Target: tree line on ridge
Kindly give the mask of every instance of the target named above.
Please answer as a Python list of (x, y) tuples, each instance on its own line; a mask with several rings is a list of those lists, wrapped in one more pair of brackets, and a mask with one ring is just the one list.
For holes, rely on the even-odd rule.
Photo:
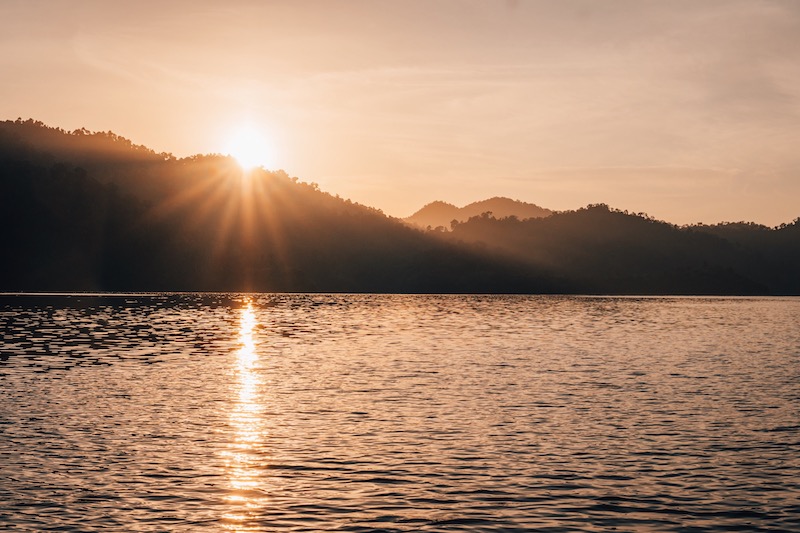
[(0, 291), (241, 291), (330, 292), (708, 294), (800, 294), (796, 273), (800, 268), (800, 224), (797, 220), (776, 229), (750, 224), (680, 227), (599, 205), (525, 220), (482, 215), (454, 224), (450, 231), (422, 231), (373, 209), (324, 192), (281, 171), (255, 170), (247, 175), (228, 157), (213, 155), (179, 158), (142, 147), (112, 133), (69, 132), (34, 121), (0, 121), (0, 222), (4, 260), (0, 269)]

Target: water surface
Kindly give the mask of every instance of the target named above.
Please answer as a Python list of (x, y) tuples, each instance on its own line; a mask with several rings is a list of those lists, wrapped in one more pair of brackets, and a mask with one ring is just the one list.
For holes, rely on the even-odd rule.
[(521, 296), (241, 295), (143, 295), (5, 296), (0, 299), (0, 323), (4, 329), (0, 362), (0, 529), (79, 531), (515, 531), (616, 530), (669, 531), (800, 531), (800, 299), (527, 297)]

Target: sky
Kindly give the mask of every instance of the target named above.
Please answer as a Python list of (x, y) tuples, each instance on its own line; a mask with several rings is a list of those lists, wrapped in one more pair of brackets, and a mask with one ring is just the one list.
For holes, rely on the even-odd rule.
[(1, 0), (0, 5), (0, 119), (32, 118), (65, 129), (109, 130), (143, 145), (181, 157), (199, 153), (224, 153), (242, 131), (258, 131), (271, 166), (325, 190), (404, 218), (434, 199), (461, 205), (494, 196), (506, 196), (562, 211), (600, 202), (678, 224), (745, 220), (774, 225), (796, 219), (800, 209), (800, 2), (759, 0), (650, 1), (646, 0), (399, 0), (171, 1)]

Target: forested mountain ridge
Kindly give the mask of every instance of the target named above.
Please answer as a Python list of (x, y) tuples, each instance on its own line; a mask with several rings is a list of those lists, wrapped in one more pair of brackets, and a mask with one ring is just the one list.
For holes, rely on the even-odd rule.
[(0, 218), (4, 262), (0, 266), (0, 290), (148, 290), (382, 292), (548, 292), (564, 290), (519, 264), (487, 256), (462, 245), (443, 243), (377, 211), (327, 194), (280, 171), (256, 170), (246, 175), (229, 157), (210, 155), (180, 159), (146, 150), (112, 134), (71, 133), (31, 121), (4, 122), (0, 127)]
[(658, 294), (727, 294), (736, 286), (736, 294), (800, 294), (800, 220), (774, 228), (748, 223), (729, 223), (680, 227), (639, 214), (613, 209), (603, 203), (576, 210), (556, 213), (546, 218), (521, 220), (511, 217), (500, 219), (486, 215), (475, 217), (464, 223), (455, 224), (450, 232), (430, 232), (448, 241), (483, 245), (487, 251), (559, 274), (568, 280), (577, 291), (591, 293)]
[(180, 159), (142, 147), (112, 133), (68, 132), (33, 121), (0, 121), (0, 280), (0, 291), (187, 291), (418, 292), (652, 294), (800, 294), (800, 221), (774, 228), (745, 223), (682, 227), (598, 205), (539, 218), (498, 217), (487, 212), (447, 229), (419, 231), (374, 209), (330, 195), (281, 171), (258, 170), (245, 174), (232, 159), (214, 154)]

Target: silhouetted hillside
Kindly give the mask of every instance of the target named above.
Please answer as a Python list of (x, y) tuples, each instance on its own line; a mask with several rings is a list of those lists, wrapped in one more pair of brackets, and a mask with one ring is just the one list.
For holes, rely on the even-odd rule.
[(0, 129), (0, 222), (4, 260), (0, 269), (0, 290), (210, 290), (412, 292), (499, 292), (563, 290), (526, 268), (431, 238), (375, 210), (331, 196), (282, 172), (255, 171), (246, 176), (229, 157), (199, 156), (183, 159), (142, 149), (113, 134), (69, 133), (30, 121), (5, 122)]
[(757, 280), (771, 288), (772, 292), (779, 294), (800, 294), (800, 240), (800, 217), (790, 224), (782, 224), (775, 228), (769, 228), (758, 224), (742, 222), (711, 225), (698, 225), (689, 227), (686, 231), (691, 231), (711, 234), (730, 242), (739, 253), (736, 269), (744, 275)]
[(474, 216), (478, 216), (484, 213), (490, 213), (497, 218), (515, 217), (521, 220), (532, 218), (539, 218), (549, 216), (553, 211), (532, 204), (501, 197), (495, 197), (490, 199), (472, 203), (460, 208), (448, 203), (437, 201), (428, 204), (412, 215), (404, 219), (408, 223), (423, 228), (435, 229), (439, 227), (446, 229), (450, 227), (453, 220), (463, 222)]
[(67, 132), (32, 121), (0, 122), (0, 223), (3, 260), (0, 264), (0, 291), (146, 290), (364, 292), (524, 292), (679, 294), (800, 294), (800, 221), (772, 229), (745, 223), (680, 228), (642, 216), (612, 210), (603, 205), (526, 220), (490, 217), (491, 205), (475, 203), (484, 214), (454, 225), (452, 231), (419, 231), (376, 210), (335, 197), (280, 171), (243, 173), (231, 158), (213, 155), (184, 158), (154, 152), (111, 133)]
[(791, 224), (772, 229), (752, 224), (727, 224), (715, 226), (694, 226), (682, 228), (644, 216), (611, 209), (603, 203), (574, 211), (558, 213), (546, 218), (522, 221), (511, 218), (499, 219), (485, 215), (454, 226), (452, 232), (430, 232), (447, 241), (479, 244), (486, 247), (487, 252), (522, 261), (538, 269), (563, 276), (579, 291), (591, 293), (662, 294), (800, 294), (800, 218)]

